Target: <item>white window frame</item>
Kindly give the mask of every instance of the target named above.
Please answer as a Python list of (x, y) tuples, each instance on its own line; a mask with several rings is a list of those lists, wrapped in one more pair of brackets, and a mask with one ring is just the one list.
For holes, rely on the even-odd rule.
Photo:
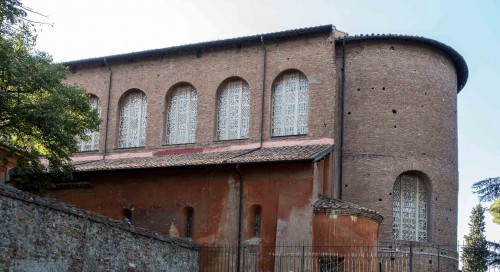
[(147, 97), (141, 90), (135, 90), (125, 94), (120, 103), (120, 114), (119, 133), (118, 148), (123, 148), (144, 147), (146, 143), (147, 112)]
[(308, 81), (305, 75), (300, 72), (299, 71), (283, 73), (276, 81), (273, 87), (272, 96), (272, 105), (271, 136), (304, 135), (308, 133), (308, 119), (309, 97), (309, 88)]
[(230, 80), (225, 83), (219, 94), (218, 101), (217, 127), (216, 138), (218, 140), (225, 140), (244, 139), (249, 137), (250, 102), (250, 93), (248, 84), (244, 80), (238, 79)]
[[(89, 138), (89, 140), (85, 141), (81, 140), (83, 139), (78, 139), (78, 143), (77, 144), (79, 153), (80, 152), (82, 152), (95, 151), (99, 149), (99, 130), (95, 131), (86, 130), (85, 133)], [(101, 116), (101, 109), (100, 102), (98, 97), (94, 95), (90, 95), (89, 100), (92, 109), (97, 110), (97, 112), (100, 119)]]
[(425, 183), (420, 176), (413, 174), (401, 174), (394, 184), (393, 195), (393, 216), (394, 220), (393, 225), (393, 238), (396, 240), (401, 240), (426, 242), (428, 237), (427, 230), (428, 219), (427, 188)]
[(166, 145), (182, 144), (195, 143), (196, 139), (197, 115), (197, 91), (190, 85), (183, 85), (176, 88), (173, 91), (168, 102), (166, 118)]

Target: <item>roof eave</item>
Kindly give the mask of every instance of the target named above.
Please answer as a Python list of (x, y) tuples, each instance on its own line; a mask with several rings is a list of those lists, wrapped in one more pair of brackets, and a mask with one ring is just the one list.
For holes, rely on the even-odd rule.
[(419, 42), (430, 46), (442, 52), (451, 59), (455, 67), (457, 75), (457, 94), (461, 91), (466, 84), (468, 79), (468, 67), (466, 62), (462, 55), (455, 50), (451, 47), (445, 44), (433, 39), (417, 36), (402, 35), (386, 34), (380, 35), (371, 35), (349, 36), (342, 38), (336, 40), (336, 44), (340, 44), (344, 42), (348, 43), (351, 42), (363, 41), (386, 40), (397, 40)]
[(197, 50), (222, 46), (228, 46), (233, 44), (256, 43), (260, 43), (262, 38), (267, 41), (285, 38), (331, 33), (335, 27), (330, 23), (329, 25), (324, 25), (312, 27), (296, 29), (270, 33), (254, 35), (228, 39), (211, 41), (164, 48), (113, 55), (84, 59), (62, 62), (59, 64), (66, 66), (70, 66), (93, 63), (102, 63), (104, 59), (108, 62), (113, 61), (118, 61), (124, 59), (143, 57), (151, 57), (180, 52)]

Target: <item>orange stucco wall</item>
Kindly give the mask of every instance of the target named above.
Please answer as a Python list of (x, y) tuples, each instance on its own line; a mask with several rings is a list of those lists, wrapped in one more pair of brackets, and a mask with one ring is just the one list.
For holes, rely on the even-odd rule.
[(372, 219), (350, 215), (318, 214), (314, 214), (314, 245), (321, 246), (325, 245), (360, 246), (377, 246), (378, 233), (379, 223)]
[[(44, 194), (88, 210), (97, 212), (118, 220), (123, 219), (122, 209), (130, 209), (132, 213), (132, 225), (154, 230), (170, 236), (185, 237), (185, 207), (194, 208), (193, 231), (193, 240), (203, 245), (229, 244), (234, 246), (238, 238), (239, 176), (235, 166), (214, 166), (212, 167), (196, 167), (156, 170), (134, 170), (79, 174), (81, 179), (88, 181), (94, 186), (86, 189), (62, 189), (44, 192)], [(252, 233), (249, 229), (252, 225), (250, 211), (253, 204), (262, 206), (261, 245), (272, 245), (280, 241), (312, 241), (312, 203), (315, 199), (313, 193), (313, 163), (289, 163), (267, 165), (241, 165), (240, 170), (244, 185), (242, 223), (242, 241), (252, 238)]]
[(314, 232), (313, 236), (315, 251), (318, 255), (345, 260), (341, 264), (342, 271), (353, 271), (362, 267), (372, 271), (376, 270), (378, 261), (376, 261), (378, 248), (377, 249), (379, 223), (377, 221), (363, 217), (359, 217), (354, 215), (346, 215), (342, 214), (338, 215), (330, 214), (314, 214)]
[(0, 158), (6, 158), (6, 160), (0, 160), (0, 182), (5, 182), (8, 178), (8, 174), (9, 170), (17, 166), (17, 162), (18, 156), (14, 155), (15, 156), (9, 156), (8, 151), (0, 146)]

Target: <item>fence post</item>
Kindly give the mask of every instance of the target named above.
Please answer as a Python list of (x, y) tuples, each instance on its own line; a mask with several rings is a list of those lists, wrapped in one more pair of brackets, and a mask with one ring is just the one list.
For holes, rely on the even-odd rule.
[(303, 244), (302, 249), (301, 265), (301, 272), (304, 272), (305, 266), (305, 247)]
[(438, 251), (438, 258), (437, 262), (438, 262), (437, 264), (438, 268), (438, 272), (440, 272), (440, 255), (441, 255), (439, 243), (437, 247)]
[(409, 272), (413, 272), (413, 245), (410, 241), (409, 248)]
[(246, 246), (243, 246), (242, 249), (242, 269), (239, 271), (245, 271), (245, 265), (246, 257), (245, 252)]

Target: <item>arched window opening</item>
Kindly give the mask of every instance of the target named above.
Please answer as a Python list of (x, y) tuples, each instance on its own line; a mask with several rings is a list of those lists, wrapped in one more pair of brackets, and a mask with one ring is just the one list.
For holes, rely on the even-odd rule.
[(218, 97), (217, 133), (217, 140), (227, 140), (248, 138), (249, 134), (250, 104), (250, 96), (248, 84), (244, 81), (240, 79), (227, 81), (223, 86)]
[[(88, 130), (84, 132), (89, 138), (86, 142), (81, 139), (78, 140), (78, 151), (81, 152), (90, 151), (94, 151), (99, 149), (99, 131), (92, 131)], [(101, 112), (100, 103), (98, 97), (91, 95), (89, 98), (89, 102), (91, 106), (92, 109), (97, 111), (99, 118), (101, 117)]]
[(399, 176), (394, 185), (393, 192), (393, 215), (394, 219), (393, 226), (393, 238), (396, 240), (419, 241), (423, 242), (427, 241), (427, 189), (423, 180), (419, 175), (413, 174), (403, 174)]
[(249, 234), (253, 237), (259, 237), (261, 236), (262, 216), (262, 209), (260, 205), (252, 205), (250, 209), (250, 230)]
[(188, 238), (192, 238), (193, 232), (193, 223), (194, 209), (191, 207), (187, 207), (184, 209), (185, 219), (185, 237)]
[(166, 144), (177, 144), (194, 143), (196, 135), (197, 111), (197, 92), (191, 85), (183, 85), (178, 87), (173, 91), (169, 101), (167, 110), (166, 139)]
[(276, 81), (273, 87), (272, 98), (272, 136), (282, 136), (307, 134), (308, 130), (308, 99), (309, 101), (308, 80), (301, 72), (289, 72), (280, 76)]
[(147, 110), (147, 97), (142, 91), (136, 90), (128, 93), (121, 99), (120, 108), (119, 138), (118, 145), (119, 148), (141, 147), (145, 146), (146, 140)]

